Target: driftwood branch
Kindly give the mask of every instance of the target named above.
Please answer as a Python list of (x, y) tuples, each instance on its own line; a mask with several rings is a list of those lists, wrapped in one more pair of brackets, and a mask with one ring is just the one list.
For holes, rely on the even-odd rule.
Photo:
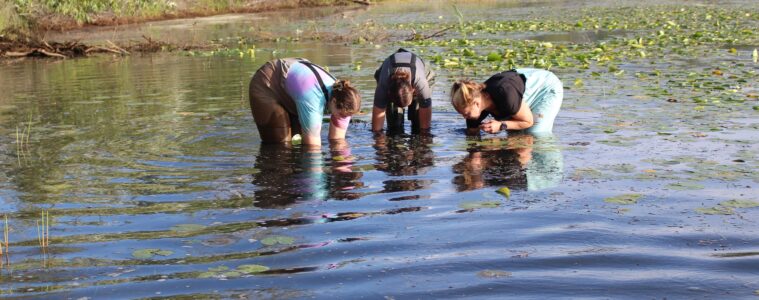
[(112, 48), (111, 51), (113, 51), (112, 49), (114, 49), (118, 50), (119, 53), (123, 55), (129, 55), (130, 53), (126, 50), (118, 46), (109, 40), (107, 40), (107, 42)]
[(366, 0), (351, 0), (351, 2), (352, 2), (364, 5), (371, 5), (372, 3), (370, 1)]
[(415, 41), (424, 40), (432, 38), (441, 36), (447, 31), (451, 29), (455, 28), (455, 26), (450, 26), (433, 33), (429, 35), (423, 36), (420, 37), (415, 31), (413, 32), (411, 37), (405, 40), (408, 41)]
[(27, 56), (33, 52), (34, 51), (22, 52), (13, 52), (9, 51), (4, 53), (4, 55), (8, 57), (23, 57)]
[(67, 57), (64, 55), (57, 53), (47, 51), (43, 49), (36, 49), (37, 52), (41, 53), (50, 57), (54, 57), (66, 59)]

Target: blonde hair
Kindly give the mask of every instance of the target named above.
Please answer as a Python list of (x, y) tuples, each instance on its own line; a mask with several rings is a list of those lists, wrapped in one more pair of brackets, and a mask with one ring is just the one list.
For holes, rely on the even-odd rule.
[(331, 100), (335, 102), (335, 107), (344, 113), (352, 115), (359, 111), (361, 103), (361, 98), (359, 93), (357, 89), (351, 85), (350, 81), (346, 80), (337, 80), (333, 85), (332, 97)]
[(452, 87), (451, 94), (451, 102), (455, 109), (463, 109), (470, 106), (474, 103), (475, 99), (481, 97), (481, 91), (485, 88), (485, 84), (478, 83), (471, 80), (461, 80), (454, 83)]

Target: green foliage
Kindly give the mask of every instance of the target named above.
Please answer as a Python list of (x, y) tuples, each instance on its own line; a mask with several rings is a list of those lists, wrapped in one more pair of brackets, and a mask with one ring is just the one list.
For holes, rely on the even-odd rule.
[(22, 17), (16, 10), (16, 6), (8, 2), (0, 1), (0, 34), (13, 30), (16, 31), (20, 31), (25, 29), (27, 24)]
[(55, 14), (70, 17), (80, 23), (92, 22), (92, 17), (96, 14), (109, 12), (121, 17), (132, 16), (147, 16), (158, 15), (169, 9), (173, 8), (175, 4), (172, 1), (164, 0), (153, 1), (149, 0), (12, 0), (15, 9), (17, 14), (29, 17), (30, 22), (37, 16), (41, 16), (47, 14)]

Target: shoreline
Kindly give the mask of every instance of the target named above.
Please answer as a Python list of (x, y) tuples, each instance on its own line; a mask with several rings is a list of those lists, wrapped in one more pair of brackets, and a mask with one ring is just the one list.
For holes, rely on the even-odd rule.
[(5, 35), (0, 35), (0, 59), (15, 59), (28, 57), (43, 58), (66, 58), (85, 57), (91, 54), (100, 53), (108, 53), (122, 55), (128, 55), (133, 52), (140, 53), (148, 53), (162, 51), (189, 50), (206, 50), (213, 49), (215, 45), (203, 42), (189, 45), (178, 45), (144, 36), (140, 42), (116, 43), (109, 41), (104, 45), (90, 45), (74, 40), (67, 40), (60, 42), (49, 42), (44, 37), (49, 33), (60, 33), (91, 28), (106, 28), (111, 27), (143, 24), (151, 22), (177, 20), (209, 17), (230, 14), (244, 14), (283, 11), (301, 8), (328, 7), (356, 7), (370, 5), (376, 3), (362, 0), (329, 0), (327, 1), (259, 1), (240, 6), (231, 6), (223, 9), (207, 10), (200, 8), (189, 8), (179, 9), (175, 12), (164, 13), (159, 16), (147, 16), (143, 17), (125, 16), (117, 17), (110, 13), (106, 13), (95, 15), (92, 21), (80, 24), (70, 17), (60, 20), (61, 16), (45, 18), (46, 22), (37, 24), (32, 34), (17, 34), (12, 38)]

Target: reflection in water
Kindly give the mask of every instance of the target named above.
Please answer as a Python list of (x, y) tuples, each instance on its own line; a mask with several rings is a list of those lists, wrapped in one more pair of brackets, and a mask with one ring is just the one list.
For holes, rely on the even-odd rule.
[(489, 186), (505, 186), (515, 190), (536, 190), (548, 188), (558, 185), (563, 176), (563, 163), (561, 153), (555, 146), (555, 141), (553, 137), (542, 137), (538, 138), (531, 135), (519, 135), (506, 138), (496, 138), (479, 140), (468, 148), (469, 154), (460, 162), (453, 166), (454, 173), (461, 174), (454, 177), (453, 182), (459, 191), (473, 190)]
[[(421, 175), (425, 173), (434, 166), (434, 154), (430, 148), (434, 138), (430, 134), (404, 135), (396, 135), (388, 136), (384, 134), (378, 134), (375, 138), (375, 142), (374, 147), (376, 151), (376, 155), (377, 162), (375, 165), (376, 169), (385, 172), (390, 176), (406, 176)], [(391, 178), (383, 182), (385, 192), (410, 191), (425, 189), (433, 182), (429, 180), (407, 179), (399, 180)]]
[[(287, 206), (299, 201), (338, 199), (356, 199), (362, 195), (354, 190), (364, 184), (357, 180), (362, 177), (362, 173), (352, 171), (353, 159), (349, 146), (345, 141), (330, 143), (332, 163), (326, 163), (320, 148), (313, 148), (306, 146), (276, 145), (269, 145), (261, 144), (259, 153), (254, 163), (259, 172), (253, 175), (253, 183), (257, 188), (254, 193), (257, 207), (266, 208), (279, 208)], [(329, 166), (329, 170), (324, 169)]]
[(326, 199), (326, 183), (324, 178), (322, 153), (317, 150), (311, 152), (309, 148), (286, 145), (269, 145), (261, 144), (259, 153), (255, 161), (255, 167), (259, 170), (253, 177), (253, 184), (258, 188), (254, 193), (257, 207), (266, 208), (278, 208), (287, 206), (299, 201), (317, 199)]
[(330, 175), (328, 178), (328, 184), (330, 188), (329, 197), (340, 200), (350, 200), (360, 198), (363, 194), (356, 191), (358, 188), (363, 187), (363, 183), (359, 180), (364, 174), (358, 171), (353, 171), (353, 166), (356, 158), (351, 155), (351, 151), (348, 143), (343, 140), (339, 141), (331, 141), (330, 146), (331, 157), (332, 159), (330, 171)]

